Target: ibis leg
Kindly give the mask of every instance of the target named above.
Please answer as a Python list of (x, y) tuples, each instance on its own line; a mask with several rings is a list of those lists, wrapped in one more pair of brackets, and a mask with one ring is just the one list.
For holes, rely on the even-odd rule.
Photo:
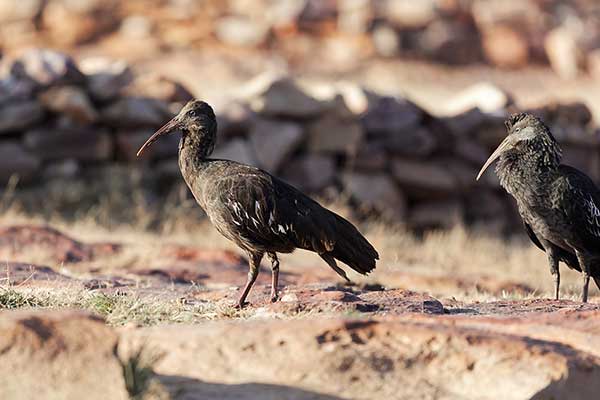
[(590, 266), (588, 257), (587, 257), (579, 251), (576, 251), (576, 254), (583, 273), (583, 282), (582, 293), (581, 298), (582, 302), (586, 303), (588, 299), (588, 293), (590, 277)]
[(554, 284), (555, 294), (554, 293), (555, 300), (559, 300), (560, 276), (559, 265), (559, 261), (555, 254), (554, 250), (551, 248), (547, 251), (548, 263), (549, 261), (550, 270), (554, 280)]
[(241, 295), (240, 296), (237, 304), (237, 308), (243, 308), (247, 303), (245, 302), (246, 298), (256, 279), (258, 275), (261, 261), (264, 253), (255, 253), (253, 254), (249, 254), (249, 270), (246, 284)]
[(278, 299), (278, 288), (279, 266), (279, 261), (276, 253), (266, 253), (271, 262), (272, 279), (271, 292), (270, 298), (271, 302), (276, 302)]

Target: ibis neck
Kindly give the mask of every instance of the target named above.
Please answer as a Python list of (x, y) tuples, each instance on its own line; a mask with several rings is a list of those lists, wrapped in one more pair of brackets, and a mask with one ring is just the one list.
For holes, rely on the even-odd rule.
[(533, 149), (529, 151), (520, 152), (509, 151), (501, 156), (498, 160), (496, 167), (496, 172), (500, 180), (500, 184), (512, 195), (516, 198), (526, 201), (525, 197), (532, 195), (543, 196), (545, 191), (550, 187), (548, 183), (552, 181), (558, 173), (558, 169), (560, 162), (560, 148), (556, 151), (539, 151), (539, 149)]

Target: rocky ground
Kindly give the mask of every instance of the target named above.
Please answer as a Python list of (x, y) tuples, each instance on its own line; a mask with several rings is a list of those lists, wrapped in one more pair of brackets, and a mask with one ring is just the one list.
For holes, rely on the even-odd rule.
[[(326, 266), (300, 254), (283, 258), (280, 302), (268, 302), (269, 272), (265, 267), (250, 298), (250, 306), (240, 311), (231, 307), (246, 274), (247, 261), (237, 253), (213, 244), (207, 234), (205, 245), (191, 246), (171, 237), (156, 237), (144, 246), (145, 234), (138, 235), (136, 240), (115, 234), (84, 241), (46, 225), (6, 225), (0, 229), (0, 308), (5, 310), (0, 313), (0, 398), (26, 398), (43, 393), (45, 398), (75, 399), (85, 390), (87, 398), (106, 398), (185, 399), (209, 398), (230, 399), (341, 399), (390, 398), (463, 399), (591, 399), (600, 388), (600, 330), (597, 297), (585, 305), (573, 300), (575, 291), (564, 285), (564, 301), (548, 300), (535, 281), (551, 280), (541, 257), (535, 280), (516, 274), (510, 278), (492, 270), (470, 274), (451, 272), (452, 253), (447, 256), (446, 273), (428, 274), (425, 268), (406, 267), (406, 258), (392, 262), (384, 257), (378, 271), (366, 280), (353, 275), (357, 283), (344, 286)], [(519, 255), (522, 271), (527, 258)], [(376, 244), (386, 245), (371, 234)]]

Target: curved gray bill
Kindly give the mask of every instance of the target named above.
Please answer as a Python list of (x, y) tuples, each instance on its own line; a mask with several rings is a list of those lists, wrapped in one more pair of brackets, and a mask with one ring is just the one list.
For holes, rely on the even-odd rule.
[(511, 136), (507, 136), (501, 143), (497, 148), (487, 160), (479, 172), (476, 179), (478, 181), (487, 168), (506, 150), (512, 146)]
[(148, 147), (153, 143), (161, 136), (168, 134), (174, 130), (178, 127), (178, 121), (174, 118), (173, 118), (158, 130), (141, 146), (136, 155), (139, 157), (145, 150)]

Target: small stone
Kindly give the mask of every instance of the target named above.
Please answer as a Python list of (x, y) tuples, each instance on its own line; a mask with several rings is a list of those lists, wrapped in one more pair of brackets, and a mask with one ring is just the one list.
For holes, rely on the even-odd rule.
[(395, 56), (399, 53), (401, 45), (399, 35), (392, 27), (385, 25), (378, 25), (373, 31), (372, 35), (372, 39), (375, 49), (380, 56), (385, 57), (391, 57)]
[(99, 161), (111, 159), (113, 148), (111, 136), (107, 131), (100, 129), (81, 128), (79, 129), (58, 129), (38, 128), (27, 132), (24, 134), (24, 143), (26, 148), (33, 154), (39, 157), (43, 160), (54, 160), (66, 158), (70, 158), (82, 161)]
[(5, 184), (13, 175), (18, 177), (20, 182), (27, 182), (32, 180), (41, 164), (39, 159), (32, 154), (26, 151), (24, 147), (19, 143), (15, 141), (2, 141), (0, 144), (0, 183)]
[(80, 84), (84, 81), (84, 77), (77, 67), (73, 59), (68, 55), (54, 51), (45, 49), (33, 49), (28, 51), (20, 57), (15, 59), (10, 67), (10, 75), (20, 80), (29, 80), (40, 86), (44, 87), (57, 84)]
[(361, 207), (372, 208), (379, 212), (385, 217), (392, 220), (402, 219), (405, 215), (406, 203), (402, 193), (398, 188), (396, 182), (386, 174), (381, 173), (377, 174), (355, 173), (347, 173), (343, 179), (346, 191), (358, 202)]
[(166, 77), (154, 74), (147, 74), (147, 75), (137, 78), (130, 87), (127, 87), (126, 94), (134, 96), (158, 99), (167, 102), (177, 102), (184, 103), (194, 98), (194, 96), (181, 84)]
[(246, 136), (254, 122), (255, 116), (254, 112), (249, 107), (247, 104), (239, 101), (232, 101), (224, 106), (222, 111), (218, 112), (216, 116), (217, 120), (220, 138), (228, 138), (236, 136)]
[(119, 29), (119, 33), (124, 36), (130, 39), (136, 39), (141, 40), (150, 37), (152, 33), (152, 22), (146, 17), (142, 15), (130, 15), (125, 18), (121, 23)]
[(42, 12), (44, 4), (44, 0), (4, 0), (0, 2), (0, 22), (4, 23), (21, 20), (33, 20)]
[(80, 65), (81, 71), (86, 75), (87, 87), (91, 97), (96, 101), (105, 102), (114, 99), (119, 96), (122, 90), (133, 81), (133, 73), (128, 64), (122, 61), (114, 61), (99, 57), (83, 59)]
[(464, 209), (460, 202), (456, 200), (445, 200), (441, 201), (437, 201), (423, 202), (418, 204), (409, 211), (408, 224), (414, 229), (425, 229), (440, 228), (449, 229), (463, 222), (464, 218)]
[(302, 127), (298, 124), (291, 122), (286, 122), (273, 120), (259, 119), (254, 124), (250, 133), (250, 142), (260, 166), (273, 173), (277, 171), (283, 162), (289, 157), (302, 141), (304, 136)]
[(264, 92), (250, 100), (250, 107), (257, 113), (266, 115), (302, 119), (313, 117), (327, 110), (327, 104), (323, 102), (319, 101), (305, 93), (293, 80), (285, 78), (275, 80), (268, 86)]
[(218, 19), (215, 33), (218, 39), (224, 43), (237, 46), (253, 47), (262, 44), (266, 39), (269, 32), (269, 26), (265, 23), (260, 23), (257, 19), (253, 19), (237, 16), (232, 16)]
[(155, 99), (140, 97), (126, 97), (120, 99), (101, 110), (102, 117), (108, 125), (119, 127), (133, 127), (138, 128), (141, 126), (152, 126), (156, 127), (168, 121), (172, 116), (167, 104), (162, 101)]
[(356, 152), (363, 138), (364, 134), (363, 130), (358, 121), (339, 118), (332, 115), (328, 114), (307, 125), (308, 139), (308, 146), (311, 152), (325, 152), (345, 154), (350, 154)]
[(72, 179), (76, 177), (80, 172), (81, 168), (77, 160), (70, 158), (62, 160), (52, 162), (47, 165), (45, 165), (43, 173), (44, 178), (51, 179)]
[(387, 136), (384, 140), (386, 147), (391, 153), (399, 155), (418, 156), (426, 156), (431, 154), (437, 147), (436, 140), (432, 134), (425, 128), (419, 127), (411, 130), (399, 131), (395, 134)]
[(469, 111), (476, 108), (485, 113), (492, 113), (504, 110), (511, 102), (510, 96), (500, 88), (488, 82), (483, 82), (471, 86), (457, 94), (447, 101), (445, 109), (445, 114), (450, 115), (458, 115)]
[(211, 158), (231, 160), (241, 163), (256, 166), (258, 166), (258, 162), (250, 144), (245, 140), (240, 138), (236, 138), (216, 148)]
[(48, 109), (54, 112), (66, 114), (73, 120), (83, 124), (88, 124), (93, 122), (98, 118), (98, 114), (87, 95), (83, 90), (75, 86), (59, 86), (52, 87), (39, 95), (40, 102)]
[(283, 295), (280, 300), (282, 302), (297, 302), (298, 300), (298, 296), (294, 293), (287, 293)]
[(34, 125), (43, 120), (45, 113), (41, 104), (36, 101), (20, 101), (5, 104), (0, 107), (0, 134), (8, 132), (12, 132), (21, 131)]
[(380, 141), (370, 141), (359, 147), (358, 151), (355, 156), (351, 160), (351, 165), (353, 170), (375, 172), (384, 170), (387, 168), (389, 160), (386, 147), (384, 143)]
[(5, 78), (0, 80), (0, 106), (9, 103), (27, 100), (31, 100), (34, 98), (35, 84), (28, 80), (20, 80), (10, 75)]
[(579, 71), (580, 57), (579, 51), (577, 45), (576, 39), (568, 29), (563, 27), (558, 27), (547, 34), (544, 45), (547, 56), (554, 71), (563, 79), (572, 79), (576, 77)]
[(423, 0), (419, 1), (405, 0), (384, 0), (381, 4), (380, 15), (391, 21), (400, 28), (411, 29), (423, 28), (436, 18), (436, 0)]
[(419, 197), (425, 194), (429, 195), (444, 194), (455, 192), (458, 188), (458, 184), (454, 176), (444, 166), (434, 162), (410, 160), (396, 158), (392, 163), (392, 168), (393, 176), (399, 184), (401, 189), (407, 193)]
[(485, 55), (489, 62), (499, 67), (512, 68), (522, 67), (528, 64), (529, 56), (529, 46), (526, 38), (518, 31), (508, 26), (497, 25), (486, 28), (482, 34), (482, 44)]
[(373, 104), (362, 117), (361, 121), (364, 128), (368, 134), (377, 135), (392, 135), (415, 128), (422, 119), (423, 113), (416, 105), (406, 99), (390, 97), (383, 97), (376, 100)]
[(282, 176), (284, 179), (300, 189), (310, 192), (316, 192), (323, 189), (333, 182), (336, 174), (336, 166), (333, 157), (325, 155), (321, 155), (308, 153), (308, 154), (293, 160), (283, 166)]

